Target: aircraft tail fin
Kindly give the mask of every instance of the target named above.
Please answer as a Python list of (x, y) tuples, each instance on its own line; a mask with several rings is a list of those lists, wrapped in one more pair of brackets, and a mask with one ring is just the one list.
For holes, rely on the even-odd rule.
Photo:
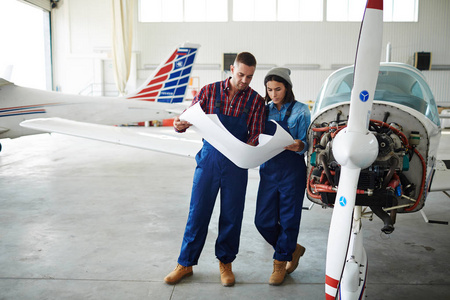
[(167, 59), (163, 61), (143, 85), (136, 91), (126, 96), (126, 98), (131, 99), (170, 103), (179, 103), (183, 101), (186, 93), (192, 71), (193, 66), (198, 49), (201, 46), (197, 44), (184, 43), (176, 48)]

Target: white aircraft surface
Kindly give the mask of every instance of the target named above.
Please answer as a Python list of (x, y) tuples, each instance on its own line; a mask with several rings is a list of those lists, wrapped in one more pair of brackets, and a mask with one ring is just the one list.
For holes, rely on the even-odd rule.
[(32, 128), (20, 126), (21, 122), (38, 118), (57, 118), (54, 123), (54, 127), (50, 126), (46, 131), (53, 132), (58, 130), (62, 124), (76, 121), (79, 126), (88, 123), (115, 125), (154, 120), (160, 120), (173, 117), (183, 111), (187, 106), (184, 100), (196, 55), (200, 45), (186, 43), (175, 48), (138, 90), (123, 97), (100, 97), (73, 95), (39, 90), (17, 86), (12, 83), (0, 78), (0, 138), (14, 138), (27, 135), (40, 133)]
[(325, 290), (327, 299), (364, 299), (368, 260), (363, 245), (362, 218), (376, 215), (384, 221), (383, 233), (389, 234), (393, 231), (397, 213), (412, 213), (422, 209), (429, 191), (444, 191), (450, 189), (449, 173), (446, 169), (436, 176), (437, 151), (441, 134), (438, 110), (433, 96), (429, 87), (420, 71), (408, 65), (396, 63), (380, 63), (383, 20), (383, 0), (368, 0), (359, 39), (355, 65), (341, 69), (330, 75), (323, 85), (313, 110), (309, 131), (307, 198), (325, 207), (333, 207), (327, 249)]

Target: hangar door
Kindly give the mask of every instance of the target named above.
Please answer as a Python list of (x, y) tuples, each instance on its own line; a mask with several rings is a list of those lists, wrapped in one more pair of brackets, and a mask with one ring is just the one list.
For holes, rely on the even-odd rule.
[[(0, 31), (2, 40), (0, 50), (0, 77), (13, 82), (18, 85), (46, 90), (51, 90), (52, 86), (51, 81), (51, 58), (50, 35), (50, 15), (49, 11), (50, 7), (40, 7), (30, 3), (16, 0), (0, 0)], [(49, 6), (51, 1), (45, 1)]]

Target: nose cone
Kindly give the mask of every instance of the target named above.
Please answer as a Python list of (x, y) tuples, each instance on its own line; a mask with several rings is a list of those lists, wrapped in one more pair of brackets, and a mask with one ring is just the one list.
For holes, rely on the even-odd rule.
[(358, 168), (363, 169), (369, 167), (374, 162), (378, 155), (378, 143), (376, 138), (373, 134), (369, 132), (366, 134), (358, 132), (348, 132), (346, 128), (337, 134), (333, 142), (332, 148), (333, 154), (339, 164), (351, 168)]

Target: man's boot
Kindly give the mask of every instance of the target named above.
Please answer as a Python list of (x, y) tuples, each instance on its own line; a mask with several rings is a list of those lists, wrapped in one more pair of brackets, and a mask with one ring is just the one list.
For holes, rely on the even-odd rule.
[(287, 262), (285, 261), (279, 261), (275, 259), (273, 265), (273, 272), (269, 280), (269, 284), (272, 285), (277, 286), (282, 284), (284, 280), (286, 273), (286, 266)]
[(235, 279), (234, 275), (232, 271), (232, 265), (231, 263), (225, 264), (220, 261), (219, 260), (219, 264), (221, 276), (221, 282), (223, 286), (228, 287), (233, 286), (235, 283)]
[(192, 266), (190, 266), (186, 267), (179, 264), (177, 264), (176, 268), (164, 278), (164, 281), (168, 284), (172, 285), (177, 283), (183, 279), (185, 277), (191, 276), (193, 273)]
[(292, 260), (286, 264), (286, 272), (289, 274), (293, 272), (297, 267), (298, 266), (300, 257), (304, 254), (306, 249), (302, 246), (298, 244), (297, 244), (294, 252), (292, 255)]

